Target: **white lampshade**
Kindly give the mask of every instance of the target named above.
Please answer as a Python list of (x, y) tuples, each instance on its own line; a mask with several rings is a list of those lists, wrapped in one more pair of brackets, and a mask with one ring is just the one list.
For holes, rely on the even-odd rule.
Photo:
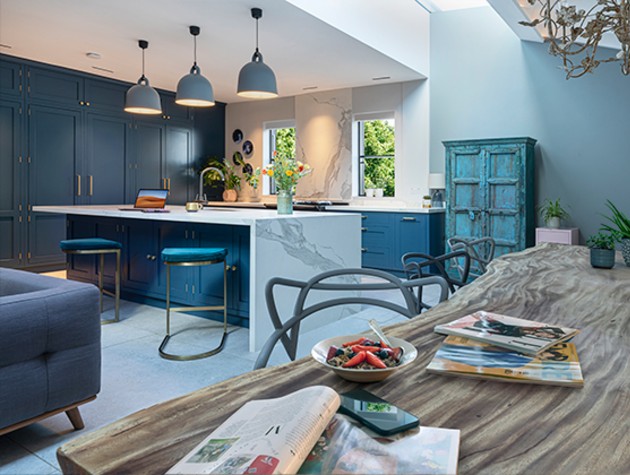
[(445, 174), (443, 173), (430, 173), (429, 175), (429, 179), (428, 183), (429, 185), (429, 189), (445, 189)]

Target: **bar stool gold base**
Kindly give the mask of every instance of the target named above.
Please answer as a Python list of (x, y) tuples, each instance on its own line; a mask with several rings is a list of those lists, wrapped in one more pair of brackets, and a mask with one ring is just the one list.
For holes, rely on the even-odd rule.
[[(120, 304), (120, 281), (121, 253), (121, 249), (91, 249), (87, 250), (62, 250), (65, 254), (74, 255), (99, 255), (100, 259), (100, 264), (98, 286), (100, 293), (99, 300), (101, 315), (103, 312), (103, 295), (107, 295), (113, 297), (115, 300), (115, 315), (113, 319), (101, 320), (101, 325), (119, 322)], [(115, 254), (116, 259), (115, 276), (115, 291), (111, 292), (103, 288), (104, 256), (106, 254)]]
[[(159, 355), (165, 359), (177, 361), (188, 361), (200, 359), (212, 356), (223, 350), (227, 337), (227, 269), (225, 259), (217, 260), (193, 262), (165, 262), (166, 268), (166, 334), (159, 348)], [(171, 339), (170, 330), (170, 315), (171, 311), (211, 311), (213, 310), (223, 310), (224, 315), (223, 326), (223, 334), (220, 342), (218, 346), (208, 351), (201, 353), (189, 355), (178, 355), (166, 352), (166, 347)], [(223, 305), (217, 306), (195, 306), (171, 307), (170, 302), (170, 266), (198, 266), (222, 263), (223, 271)]]

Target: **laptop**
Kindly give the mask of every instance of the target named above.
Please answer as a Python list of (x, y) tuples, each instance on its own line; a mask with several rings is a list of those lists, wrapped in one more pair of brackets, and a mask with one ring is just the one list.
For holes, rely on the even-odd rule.
[(169, 212), (165, 208), (166, 201), (169, 191), (166, 189), (140, 189), (137, 194), (133, 208), (119, 208), (119, 210), (124, 211), (155, 212)]

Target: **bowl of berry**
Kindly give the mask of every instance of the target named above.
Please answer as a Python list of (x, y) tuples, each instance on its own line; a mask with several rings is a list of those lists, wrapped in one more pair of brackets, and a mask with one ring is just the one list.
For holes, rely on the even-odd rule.
[(383, 380), (401, 368), (409, 364), (417, 358), (417, 350), (413, 345), (402, 339), (388, 336), (389, 344), (385, 344), (377, 338), (361, 335), (347, 335), (325, 339), (316, 344), (310, 353), (314, 359), (346, 380), (357, 382), (374, 382)]

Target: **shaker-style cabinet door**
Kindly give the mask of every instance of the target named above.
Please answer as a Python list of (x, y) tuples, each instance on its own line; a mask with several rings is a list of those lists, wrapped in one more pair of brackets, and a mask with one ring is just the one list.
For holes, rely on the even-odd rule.
[(189, 199), (189, 190), (193, 183), (196, 176), (191, 166), (192, 140), (192, 128), (167, 125), (165, 127), (165, 150), (162, 176), (166, 186), (169, 190), (168, 204), (184, 205)]
[(127, 202), (133, 202), (138, 189), (144, 188), (149, 189), (160, 189), (165, 188), (161, 173), (163, 158), (164, 126), (160, 123), (155, 123), (147, 121), (135, 121), (133, 125), (132, 140), (133, 160), (128, 162), (126, 178), (127, 184)]

